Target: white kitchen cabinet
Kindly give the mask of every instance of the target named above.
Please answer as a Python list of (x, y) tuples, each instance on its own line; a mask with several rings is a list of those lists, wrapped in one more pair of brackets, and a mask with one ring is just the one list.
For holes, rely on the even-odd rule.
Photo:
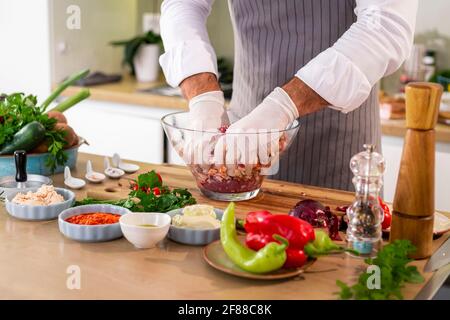
[[(450, 211), (450, 172), (449, 168), (450, 164), (450, 144), (437, 142), (436, 147), (435, 184), (435, 204), (436, 210)], [(386, 171), (384, 177), (384, 199), (389, 202), (392, 202), (394, 197), (403, 146), (404, 139), (400, 137), (386, 136), (382, 136), (382, 149), (386, 162)], [(417, 154), (417, 158), (422, 155)]]
[(102, 155), (112, 156), (116, 152), (126, 159), (159, 164), (164, 162), (164, 133), (160, 121), (161, 117), (169, 113), (174, 112), (174, 110), (98, 101), (89, 100), (81, 103), (65, 112), (68, 122), (80, 136), (84, 137), (89, 143), (89, 145), (83, 145), (79, 151)]

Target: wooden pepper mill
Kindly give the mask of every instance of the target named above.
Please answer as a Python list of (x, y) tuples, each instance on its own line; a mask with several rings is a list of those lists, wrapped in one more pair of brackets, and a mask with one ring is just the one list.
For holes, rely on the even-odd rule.
[(402, 156), (393, 205), (393, 211), (390, 241), (398, 239), (409, 239), (417, 249), (411, 257), (417, 259), (422, 259), (431, 256), (432, 250), (433, 227), (435, 207), (435, 133), (434, 129), (437, 122), (440, 101), (443, 89), (441, 85), (432, 83), (409, 83), (406, 88), (406, 124), (407, 130), (404, 143)]

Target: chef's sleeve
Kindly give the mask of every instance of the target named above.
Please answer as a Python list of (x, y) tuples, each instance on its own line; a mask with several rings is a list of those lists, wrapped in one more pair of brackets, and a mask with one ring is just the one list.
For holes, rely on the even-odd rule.
[(216, 55), (211, 45), (207, 31), (206, 22), (211, 10), (214, 0), (166, 0), (162, 3), (161, 10), (160, 26), (165, 52), (160, 57), (159, 61), (165, 75), (167, 83), (175, 88), (186, 78), (192, 75), (204, 72), (209, 72), (218, 76), (217, 61)]
[(357, 20), (338, 40), (333, 46), (319, 54), (297, 72), (296, 76), (299, 78), (330, 103), (330, 107), (347, 113), (359, 107), (368, 97), (372, 88), (382, 77), (390, 74), (397, 70), (408, 57), (412, 48), (418, 2), (417, 0), (357, 0), (355, 11)]

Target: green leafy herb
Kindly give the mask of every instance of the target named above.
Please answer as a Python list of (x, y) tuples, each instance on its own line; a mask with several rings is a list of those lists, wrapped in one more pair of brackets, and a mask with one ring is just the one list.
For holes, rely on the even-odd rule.
[(134, 201), (131, 199), (110, 200), (100, 200), (87, 197), (81, 200), (76, 202), (74, 206), (88, 205), (93, 204), (108, 204), (112, 205), (119, 206), (130, 209), (135, 205)]
[(98, 200), (90, 198), (86, 198), (75, 203), (75, 206), (90, 204), (110, 204), (124, 207), (134, 212), (166, 212), (197, 203), (195, 199), (187, 189), (176, 189), (170, 190), (170, 188), (164, 185), (159, 175), (154, 170), (147, 173), (141, 174), (137, 177), (139, 178), (131, 184), (131, 190), (127, 199), (115, 200)]
[[(5, 144), (13, 140), (15, 134), (21, 129), (29, 123), (36, 121), (42, 124), (45, 129), (45, 134), (44, 141), (48, 147), (49, 156), (46, 161), (46, 165), (53, 173), (58, 165), (64, 165), (67, 160), (67, 156), (63, 149), (67, 143), (65, 139), (66, 132), (61, 130), (56, 129), (57, 119), (49, 118), (46, 112), (48, 107), (66, 88), (75, 82), (83, 78), (89, 74), (89, 70), (82, 70), (63, 81), (39, 107), (36, 96), (30, 95), (25, 96), (23, 93), (14, 93), (9, 95), (3, 94), (0, 95), (0, 148)], [(60, 103), (52, 110), (55, 111), (63, 112), (74, 105), (89, 97), (90, 94), (88, 89), (84, 89)]]
[(57, 165), (64, 165), (67, 159), (67, 155), (62, 151), (66, 144), (64, 137), (65, 132), (59, 131), (55, 129), (56, 119), (50, 118), (41, 109), (37, 104), (37, 100), (36, 96), (30, 95), (25, 96), (23, 93), (14, 93), (9, 95), (4, 95), (0, 103), (0, 146), (11, 141), (16, 133), (27, 124), (33, 121), (38, 121), (45, 127), (46, 131), (45, 138), (48, 144), (48, 148), (50, 155), (47, 160), (46, 165), (53, 171)]
[(378, 253), (377, 258), (367, 258), (365, 261), (366, 264), (380, 267), (380, 289), (370, 289), (368, 283), (372, 274), (364, 271), (360, 275), (357, 283), (351, 286), (349, 286), (343, 282), (338, 280), (336, 283), (342, 290), (338, 293), (341, 299), (373, 300), (404, 299), (401, 290), (405, 283), (422, 283), (424, 279), (415, 266), (407, 265), (414, 260), (407, 257), (417, 249), (407, 240), (397, 240), (385, 246)]
[(67, 143), (65, 139), (66, 131), (51, 130), (46, 132), (46, 139), (48, 142), (48, 151), (50, 155), (46, 161), (46, 166), (50, 168), (53, 172), (58, 165), (64, 165), (68, 159), (67, 154), (63, 150)]
[(138, 175), (137, 184), (141, 189), (144, 188), (149, 188), (162, 187), (162, 181), (155, 171), (153, 169), (153, 171), (143, 174)]

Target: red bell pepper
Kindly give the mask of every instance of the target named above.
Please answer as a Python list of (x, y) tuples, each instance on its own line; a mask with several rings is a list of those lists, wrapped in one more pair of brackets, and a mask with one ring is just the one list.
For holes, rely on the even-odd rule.
[(300, 267), (304, 265), (308, 258), (303, 250), (304, 246), (315, 240), (315, 235), (313, 227), (307, 222), (292, 216), (284, 215), (272, 215), (269, 211), (248, 212), (244, 227), (247, 233), (246, 240), (246, 245), (253, 250), (258, 250), (262, 248), (268, 243), (273, 241), (273, 235), (278, 234), (285, 238), (289, 241), (289, 246), (286, 251), (287, 257), (284, 267), (291, 268)]
[(391, 226), (392, 216), (388, 205), (384, 203), (384, 201), (380, 198), (382, 197), (378, 197), (378, 200), (380, 205), (383, 210), (384, 216), (382, 224), (382, 230), (386, 230), (387, 229)]

